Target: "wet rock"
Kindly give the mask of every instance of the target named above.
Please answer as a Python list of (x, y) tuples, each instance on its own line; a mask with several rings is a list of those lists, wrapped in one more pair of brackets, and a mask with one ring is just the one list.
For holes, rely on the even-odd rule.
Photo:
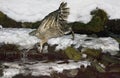
[(112, 56), (109, 54), (105, 54), (101, 56), (101, 60), (105, 61), (107, 63), (120, 64), (120, 59), (116, 57)]
[(3, 76), (3, 67), (1, 63), (0, 64), (0, 77)]
[(79, 70), (77, 69), (72, 69), (70, 70), (65, 70), (64, 69), (63, 74), (67, 75), (67, 77), (73, 77), (73, 78), (77, 75)]
[(112, 33), (119, 34), (120, 34), (120, 19), (115, 19), (111, 20), (108, 20), (107, 24), (106, 25), (108, 30), (112, 32)]
[(93, 67), (89, 66), (86, 68), (82, 67), (82, 69), (79, 69), (79, 71), (77, 75), (77, 76), (74, 77), (76, 78), (97, 78), (98, 76), (98, 74), (96, 73), (98, 73)]
[(91, 66), (97, 70), (99, 72), (105, 72), (105, 68), (103, 68), (100, 64), (100, 63), (95, 60), (91, 62)]
[(120, 65), (118, 64), (112, 64), (114, 65), (110, 65), (106, 68), (107, 72), (119, 72), (120, 74)]

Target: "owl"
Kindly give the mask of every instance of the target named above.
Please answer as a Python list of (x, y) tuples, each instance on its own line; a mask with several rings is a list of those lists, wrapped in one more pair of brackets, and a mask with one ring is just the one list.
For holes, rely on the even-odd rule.
[(41, 22), (40, 26), (36, 30), (31, 32), (30, 35), (33, 35), (39, 38), (40, 40), (40, 48), (39, 46), (40, 50), (39, 48), (40, 52), (41, 52), (43, 48), (43, 46), (49, 39), (58, 37), (63, 36), (63, 35), (68, 33), (71, 32), (72, 32), (72, 30), (70, 26), (68, 26), (67, 21), (67, 20), (69, 13), (69, 8), (67, 7), (67, 3), (66, 2), (62, 2), (57, 10), (54, 11), (50, 13), (45, 17), (44, 18)]

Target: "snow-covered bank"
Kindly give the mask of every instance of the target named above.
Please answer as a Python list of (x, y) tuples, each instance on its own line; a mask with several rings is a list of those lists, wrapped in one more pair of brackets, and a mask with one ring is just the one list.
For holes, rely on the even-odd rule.
[(29, 29), (19, 28), (4, 28), (0, 29), (0, 43), (10, 44), (14, 44), (19, 46), (17, 47), (21, 46), (21, 48), (26, 48), (26, 49), (34, 47), (32, 46), (40, 40), (35, 37), (33, 36), (30, 36), (28, 33), (32, 31), (33, 31), (33, 29)]
[[(61, 37), (49, 39), (47, 43), (50, 45), (54, 45), (57, 44), (56, 49), (57, 50), (64, 49), (68, 47), (69, 46), (74, 45), (75, 48), (84, 47), (92, 48), (97, 49), (102, 49), (104, 53), (105, 52), (111, 52), (112, 55), (113, 53), (114, 55), (115, 51), (119, 51), (119, 43), (114, 39), (110, 37), (99, 38), (95, 38), (89, 37), (86, 35), (75, 34), (75, 38), (76, 39), (72, 40), (72, 36), (70, 35), (65, 35)], [(4, 28), (0, 29), (0, 43), (11, 44), (19, 45), (17, 46), (21, 48), (21, 49), (25, 48), (26, 49), (33, 48), (33, 47), (36, 43), (40, 41), (39, 39), (33, 36), (30, 36), (28, 33), (32, 31), (33, 29), (17, 28)]]
[(27, 75), (30, 74), (34, 76), (45, 75), (50, 75), (52, 72), (53, 71), (61, 72), (66, 69), (66, 70), (80, 68), (80, 66), (84, 65), (86, 68), (89, 64), (90, 66), (90, 62), (86, 61), (78, 61), (80, 62), (69, 61), (69, 63), (68, 64), (64, 63), (66, 64), (57, 64), (63, 61), (50, 62), (48, 63), (42, 63), (42, 61), (39, 62), (34, 64), (32, 64), (23, 66), (19, 65), (19, 63), (18, 62), (12, 63), (14, 62), (10, 63), (3, 63), (3, 66), (6, 66), (10, 68), (5, 68), (3, 71), (3, 76), (0, 78), (11, 78), (16, 75), (21, 74)]
[(40, 21), (42, 19), (48, 14), (57, 9), (58, 9), (59, 6), (62, 1), (64, 1), (68, 3), (68, 7), (70, 7), (70, 15), (68, 19), (69, 22), (80, 21), (85, 22), (85, 23), (89, 22), (92, 16), (90, 15), (90, 11), (94, 10), (97, 7), (105, 10), (110, 17), (110, 19), (116, 19), (120, 18), (120, 9), (119, 11), (120, 7), (119, 8), (120, 4), (120, 1), (118, 0), (112, 0), (114, 1), (110, 0), (49, 0), (51, 1), (45, 0), (0, 0), (0, 11), (1, 11), (9, 17), (17, 21), (26, 22), (33, 22)]

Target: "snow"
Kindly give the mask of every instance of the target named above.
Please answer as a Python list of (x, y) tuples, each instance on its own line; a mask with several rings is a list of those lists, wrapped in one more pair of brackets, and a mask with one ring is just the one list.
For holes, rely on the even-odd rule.
[(19, 74), (27, 75), (31, 73), (31, 75), (36, 76), (45, 75), (49, 75), (54, 71), (61, 72), (66, 69), (66, 70), (80, 68), (83, 64), (86, 68), (89, 64), (90, 66), (90, 62), (86, 61), (81, 61), (75, 62), (71, 60), (69, 60), (69, 63), (65, 64), (67, 63), (63, 64), (57, 64), (63, 61), (59, 61), (53, 62), (43, 63), (43, 61), (40, 61), (34, 64), (35, 63), (31, 64), (33, 63), (29, 64), (25, 64), (24, 67), (22, 64), (21, 66), (19, 62), (14, 62), (10, 63), (9, 61), (9, 63), (7, 62), (2, 64), (3, 66), (7, 66), (9, 68), (4, 68), (3, 72), (3, 76), (0, 78), (11, 78), (16, 75)]
[[(116, 54), (116, 51), (119, 51), (119, 43), (114, 39), (110, 37), (104, 37), (96, 38), (88, 37), (87, 35), (75, 34), (75, 38), (76, 39), (72, 40), (72, 35), (65, 35), (60, 37), (49, 39), (47, 43), (51, 46), (56, 45), (57, 45), (55, 51), (56, 49), (56, 51), (61, 49), (63, 50), (69, 46), (73, 45), (75, 48), (84, 47), (95, 49), (102, 49), (103, 52), (109, 52), (113, 55)], [(18, 46), (20, 50), (21, 49), (32, 49), (36, 43), (37, 43), (41, 40), (39, 39), (38, 38), (34, 36), (29, 36), (31, 35), (27, 34), (35, 29), (23, 28), (3, 28), (1, 29), (0, 30), (0, 43), (10, 44), (14, 44)], [(45, 48), (48, 48), (46, 47), (48, 46), (44, 47)], [(45, 50), (47, 49), (43, 49)]]
[(85, 35), (75, 34), (75, 40), (71, 40), (72, 36), (71, 35), (59, 37), (57, 38), (53, 38), (49, 40), (48, 39), (48, 44), (53, 45), (57, 44), (59, 46), (56, 46), (56, 50), (64, 49), (68, 47), (69, 46), (74, 45), (75, 48), (79, 48), (81, 46), (86, 48), (97, 49), (102, 49), (104, 53), (105, 52), (110, 52), (111, 55), (115, 55), (117, 52), (114, 51), (119, 51), (119, 43), (117, 41), (110, 37), (97, 38), (87, 37), (87, 35)]
[(10, 68), (9, 69), (5, 69), (3, 72), (4, 76), (0, 78), (11, 78), (16, 75), (19, 74), (19, 70), (18, 69)]
[(11, 44), (15, 44), (19, 46), (17, 47), (21, 46), (21, 49), (26, 48), (24, 49), (31, 48), (32, 48), (33, 45), (39, 41), (40, 40), (35, 37), (33, 36), (30, 36), (28, 33), (34, 30), (32, 29), (18, 28), (3, 28), (1, 29), (0, 30), (0, 43)]
[(1, 24), (0, 27), (1, 30), (3, 28)]
[(105, 10), (110, 18), (111, 19), (119, 19), (120, 17), (120, 9), (119, 11), (120, 7), (119, 8), (120, 4), (120, 1), (118, 0), (49, 0), (51, 1), (45, 0), (0, 0), (0, 11), (7, 15), (9, 17), (17, 21), (24, 22), (34, 22), (42, 20), (44, 17), (53, 11), (57, 9), (58, 9), (59, 6), (62, 1), (66, 2), (68, 3), (68, 7), (70, 7), (70, 14), (68, 20), (69, 22), (80, 21), (86, 23), (90, 21), (92, 16), (90, 14), (91, 11), (97, 8), (97, 7), (102, 9)]

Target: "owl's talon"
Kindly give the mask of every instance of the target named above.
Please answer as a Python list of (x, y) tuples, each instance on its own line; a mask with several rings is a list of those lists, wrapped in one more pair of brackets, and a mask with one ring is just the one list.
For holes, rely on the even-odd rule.
[(41, 53), (42, 53), (42, 51), (41, 47), (38, 47), (38, 52)]
[(37, 48), (37, 52), (39, 53), (43, 52), (42, 51), (41, 47), (39, 43), (36, 43), (35, 46)]

